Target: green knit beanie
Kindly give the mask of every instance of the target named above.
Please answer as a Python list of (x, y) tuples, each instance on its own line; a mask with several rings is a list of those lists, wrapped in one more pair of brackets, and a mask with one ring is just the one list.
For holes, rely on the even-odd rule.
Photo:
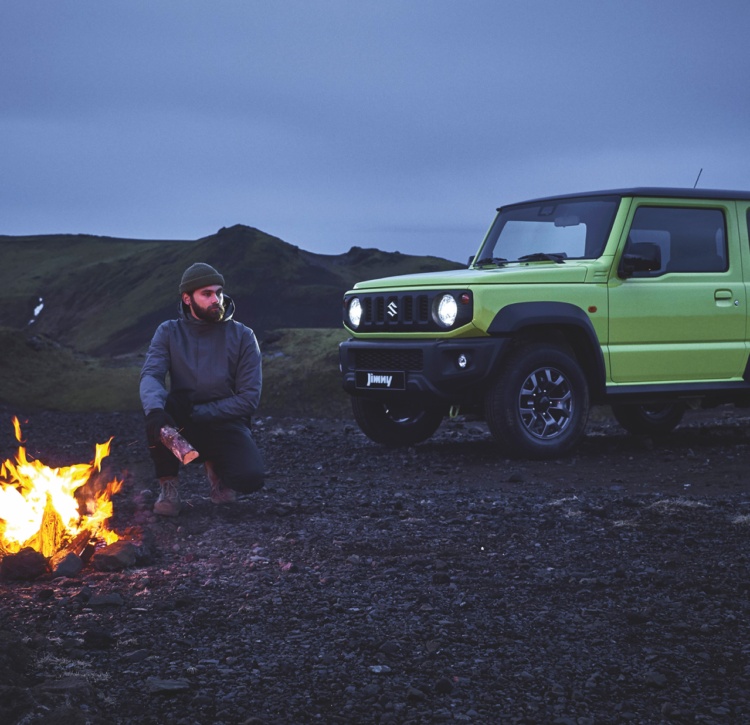
[(190, 293), (198, 289), (209, 286), (216, 285), (224, 286), (225, 281), (222, 275), (215, 269), (211, 266), (205, 263), (194, 263), (183, 274), (179, 288), (180, 293)]

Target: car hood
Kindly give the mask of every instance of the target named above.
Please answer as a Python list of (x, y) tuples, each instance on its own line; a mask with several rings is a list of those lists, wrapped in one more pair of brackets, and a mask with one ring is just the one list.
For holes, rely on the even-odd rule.
[(460, 288), (478, 285), (554, 283), (579, 283), (585, 281), (589, 267), (585, 264), (573, 262), (566, 262), (562, 264), (543, 262), (545, 263), (514, 264), (499, 268), (473, 269), (394, 276), (360, 282), (355, 285), (354, 290), (361, 291), (371, 291), (383, 289)]

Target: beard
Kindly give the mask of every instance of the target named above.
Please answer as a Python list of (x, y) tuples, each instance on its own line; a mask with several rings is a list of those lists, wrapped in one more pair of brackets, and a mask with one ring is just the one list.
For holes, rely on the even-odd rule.
[(201, 320), (208, 322), (216, 322), (221, 321), (225, 312), (225, 308), (222, 304), (216, 303), (208, 307), (201, 307), (191, 294), (191, 308), (196, 317)]

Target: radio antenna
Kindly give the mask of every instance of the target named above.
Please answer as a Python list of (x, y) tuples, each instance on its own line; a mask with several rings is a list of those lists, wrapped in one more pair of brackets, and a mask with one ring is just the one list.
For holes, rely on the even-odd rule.
[(693, 188), (696, 188), (701, 175), (703, 170), (703, 168), (701, 168), (696, 179), (695, 183)]

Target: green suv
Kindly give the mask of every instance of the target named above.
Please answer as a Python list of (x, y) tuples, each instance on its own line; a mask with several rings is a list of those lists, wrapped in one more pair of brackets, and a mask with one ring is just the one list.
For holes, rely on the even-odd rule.
[(344, 389), (350, 394), (356, 422), (370, 439), (386, 445), (410, 445), (430, 438), (447, 414), (482, 413), (501, 450), (513, 457), (552, 458), (570, 451), (583, 437), (591, 404), (609, 404), (621, 426), (634, 433), (665, 433), (677, 426), (688, 406), (724, 404), (750, 405), (750, 338), (747, 289), (750, 282), (750, 192), (687, 189), (633, 188), (537, 199), (501, 207), (482, 244), (466, 270), (390, 277), (359, 283), (344, 296), (344, 325), (352, 336), (339, 347)]

